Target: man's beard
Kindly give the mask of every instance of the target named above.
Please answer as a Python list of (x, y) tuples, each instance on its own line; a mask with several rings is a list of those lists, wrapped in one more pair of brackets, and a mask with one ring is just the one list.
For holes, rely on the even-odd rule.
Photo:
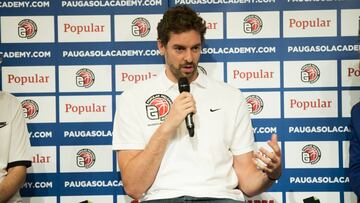
[[(173, 75), (174, 75), (177, 80), (179, 80), (179, 78), (184, 77), (188, 78), (188, 79), (192, 77), (196, 74), (197, 74), (197, 64), (193, 63), (189, 63), (185, 64), (179, 65), (179, 67), (175, 67), (173, 64), (169, 64), (169, 69)], [(183, 68), (188, 66), (191, 66), (192, 70), (193, 68), (192, 72), (186, 73), (185, 71), (185, 73), (180, 70)]]

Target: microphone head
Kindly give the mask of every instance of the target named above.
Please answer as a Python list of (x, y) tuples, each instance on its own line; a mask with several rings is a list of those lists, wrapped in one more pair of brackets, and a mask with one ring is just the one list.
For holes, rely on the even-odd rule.
[(183, 77), (178, 80), (178, 84), (179, 92), (181, 93), (185, 91), (186, 92), (190, 92), (190, 86), (187, 78), (185, 77)]

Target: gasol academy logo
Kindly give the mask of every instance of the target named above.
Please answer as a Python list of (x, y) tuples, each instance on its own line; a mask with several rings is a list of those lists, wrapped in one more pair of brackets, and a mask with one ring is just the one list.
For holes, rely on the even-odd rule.
[(21, 38), (31, 39), (32, 38), (36, 35), (37, 31), (37, 26), (35, 22), (29, 19), (22, 19), (18, 24), (18, 36)]
[(132, 31), (132, 35), (135, 36), (142, 37), (142, 38), (148, 35), (150, 31), (150, 24), (148, 20), (142, 17), (138, 17), (132, 21), (132, 25), (131, 29)]
[(308, 144), (302, 148), (302, 162), (304, 163), (311, 164), (311, 165), (315, 164), (319, 161), (321, 157), (321, 153), (320, 149), (316, 145), (310, 144)]
[(90, 168), (95, 164), (96, 158), (95, 154), (92, 150), (85, 148), (80, 150), (79, 150), (77, 154), (76, 161), (77, 166), (82, 168), (86, 168), (86, 169)]
[(31, 119), (35, 118), (38, 114), (39, 110), (39, 106), (38, 105), (35, 101), (28, 99), (21, 102), (21, 103), (23, 110), (25, 118), (30, 119)]
[(163, 121), (166, 117), (170, 110), (172, 102), (170, 98), (166, 95), (162, 94), (155, 94), (146, 100), (146, 109), (147, 117), (151, 120), (158, 120)]
[(305, 65), (301, 68), (301, 81), (303, 82), (312, 84), (316, 82), (320, 77), (320, 71), (318, 67), (314, 64), (310, 63)]
[(93, 72), (89, 69), (85, 68), (82, 68), (76, 72), (76, 85), (79, 87), (89, 88), (90, 87), (94, 84), (95, 80), (95, 76)]
[(248, 105), (248, 109), (251, 114), (256, 115), (260, 113), (263, 110), (264, 104), (263, 100), (258, 96), (256, 95), (249, 95), (246, 99), (246, 101)]
[(244, 20), (243, 26), (244, 28), (244, 32), (250, 34), (254, 34), (254, 35), (260, 32), (262, 28), (263, 24), (263, 23), (260, 17), (256, 15), (248, 15)]

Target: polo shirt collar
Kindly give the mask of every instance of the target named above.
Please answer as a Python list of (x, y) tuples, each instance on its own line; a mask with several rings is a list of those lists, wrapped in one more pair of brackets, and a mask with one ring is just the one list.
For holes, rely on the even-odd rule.
[(198, 76), (195, 81), (192, 82), (191, 85), (195, 85), (201, 88), (206, 88), (207, 86), (207, 77), (202, 71), (198, 69)]
[[(159, 74), (158, 78), (162, 85), (162, 86), (166, 92), (167, 91), (173, 88), (178, 88), (178, 84), (172, 81), (166, 76), (165, 69)], [(191, 84), (191, 86), (196, 86), (202, 88), (206, 88), (207, 86), (207, 77), (202, 71), (198, 69), (198, 76)]]

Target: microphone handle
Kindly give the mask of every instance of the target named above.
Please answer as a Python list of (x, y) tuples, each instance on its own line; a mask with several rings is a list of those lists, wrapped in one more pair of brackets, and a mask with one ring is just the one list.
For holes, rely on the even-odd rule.
[(185, 120), (186, 126), (189, 132), (190, 137), (193, 137), (194, 135), (194, 126), (193, 117), (193, 113), (190, 113), (186, 116)]

